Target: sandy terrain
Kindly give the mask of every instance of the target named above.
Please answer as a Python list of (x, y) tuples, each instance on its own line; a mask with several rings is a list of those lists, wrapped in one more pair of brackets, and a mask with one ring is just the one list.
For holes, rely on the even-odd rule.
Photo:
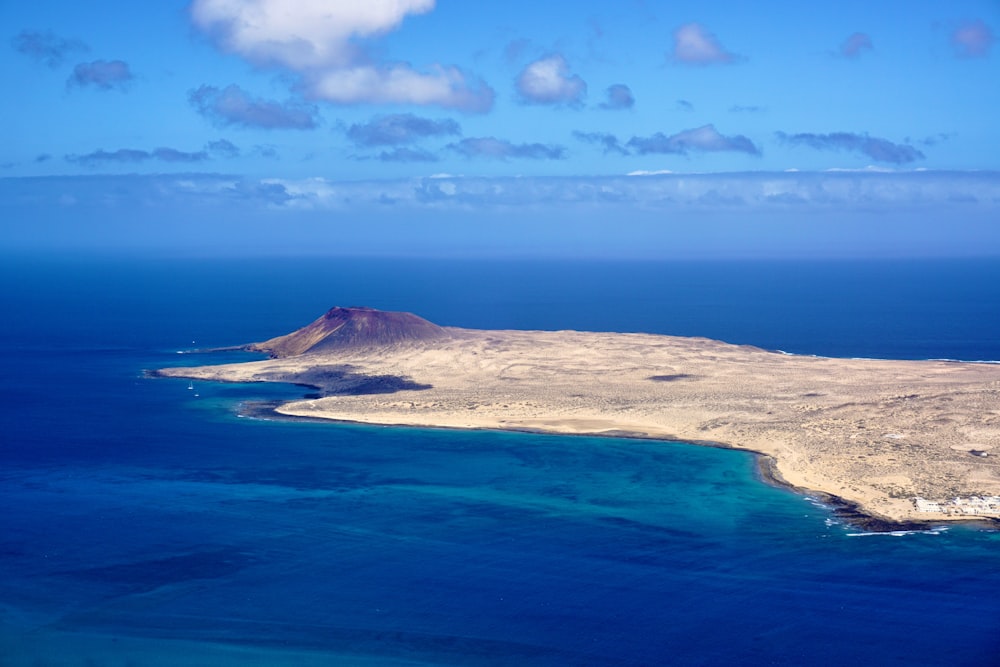
[(1000, 365), (926, 361), (853, 360), (794, 356), (704, 339), (652, 335), (575, 332), (481, 331), (448, 328), (448, 336), (427, 340), (314, 352), (256, 362), (207, 367), (164, 369), (161, 375), (228, 381), (289, 381), (319, 386), (324, 397), (287, 403), (278, 409), (282, 414), (381, 424), (524, 430), (574, 434), (635, 435), (752, 450), (773, 458), (768, 467), (789, 485), (849, 500), (873, 517), (896, 522), (1000, 517), (1000, 456)]

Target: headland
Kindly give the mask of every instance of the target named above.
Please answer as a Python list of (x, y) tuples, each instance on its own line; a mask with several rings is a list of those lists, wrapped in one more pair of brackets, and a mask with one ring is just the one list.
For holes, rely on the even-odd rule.
[(804, 491), (823, 494), (873, 525), (886, 527), (972, 520), (1000, 522), (1000, 364), (829, 358), (792, 355), (707, 339), (646, 334), (566, 331), (494, 331), (441, 327), (409, 313), (391, 313), (365, 308), (335, 308), (302, 329), (245, 348), (271, 354), (268, 360), (210, 366), (160, 369), (156, 375), (230, 382), (290, 382), (317, 387), (321, 397), (289, 402), (275, 408), (282, 415), (375, 424), (520, 431), (659, 439), (753, 451), (763, 456), (761, 468), (767, 478)]

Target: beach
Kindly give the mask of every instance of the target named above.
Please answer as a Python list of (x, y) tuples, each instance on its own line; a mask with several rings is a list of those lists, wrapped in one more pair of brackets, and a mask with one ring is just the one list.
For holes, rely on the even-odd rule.
[(354, 345), (253, 362), (160, 370), (159, 375), (226, 382), (290, 382), (318, 387), (320, 397), (289, 402), (275, 408), (282, 415), (374, 424), (542, 432), (660, 439), (753, 451), (766, 457), (765, 476), (797, 489), (831, 496), (877, 521), (895, 524), (1000, 519), (1000, 365), (946, 361), (839, 359), (786, 354), (707, 339), (645, 334), (562, 331), (496, 331), (444, 328), (445, 336), (372, 345)]

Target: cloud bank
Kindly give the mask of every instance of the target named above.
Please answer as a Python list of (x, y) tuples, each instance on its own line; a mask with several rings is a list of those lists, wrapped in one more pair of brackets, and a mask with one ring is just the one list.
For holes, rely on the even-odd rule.
[[(981, 210), (996, 213), (1000, 208), (1000, 172), (899, 171), (895, 172), (854, 171), (850, 172), (752, 172), (596, 177), (519, 177), (469, 178), (445, 176), (375, 181), (339, 181), (323, 178), (288, 179), (278, 178), (257, 179), (209, 174), (130, 176), (91, 176), (0, 179), (12, 202), (36, 185), (58, 192), (63, 185), (75, 198), (101, 205), (111, 193), (127, 198), (131, 192), (149, 198), (152, 184), (157, 198), (168, 203), (181, 196), (197, 196), (229, 206), (233, 197), (247, 197), (239, 206), (248, 207), (262, 205), (318, 210), (360, 210), (370, 206), (380, 207), (388, 200), (418, 208), (448, 206), (516, 207), (559, 206), (623, 206), (646, 210), (706, 209), (775, 210), (799, 209), (856, 210), (922, 210), (939, 206), (959, 216), (961, 211)], [(136, 151), (130, 156), (122, 149), (116, 159), (126, 162), (148, 159), (152, 152)], [(266, 193), (262, 201), (247, 193)], [(428, 199), (427, 192), (438, 193)]]
[(339, 181), (323, 178), (251, 178), (213, 174), (106, 175), (0, 179), (0, 216), (13, 222), (5, 240), (8, 248), (109, 250), (117, 245), (132, 254), (140, 247), (153, 252), (206, 252), (206, 238), (214, 239), (210, 252), (241, 254), (408, 254), (472, 256), (541, 254), (571, 256), (672, 258), (713, 257), (951, 257), (995, 254), (1000, 244), (1000, 172), (915, 172), (894, 172), (673, 174), (590, 178), (464, 178), (445, 176), (392, 180)]
[(239, 55), (258, 65), (280, 67), (300, 75), (305, 91), (312, 97), (340, 104), (387, 103), (433, 105), (469, 112), (486, 112), (492, 107), (495, 92), (481, 81), (468, 77), (456, 67), (434, 64), (422, 72), (407, 63), (373, 62), (361, 47), (364, 42), (398, 29), (407, 16), (429, 13), (434, 7), (434, 0), (368, 0), (354, 3), (309, 1), (292, 3), (282, 0), (194, 0), (189, 11), (194, 25), (211, 36), (225, 50)]
[(191, 176), (159, 179), (177, 183), (187, 191), (216, 196), (221, 182), (244, 193), (266, 187), (272, 192), (282, 191), (277, 199), (282, 207), (312, 210), (359, 210), (369, 207), (381, 207), (388, 199), (400, 206), (424, 207), (452, 207), (491, 210), (496, 208), (575, 207), (634, 207), (638, 210), (666, 211), (695, 209), (740, 211), (817, 210), (845, 211), (916, 210), (938, 207), (950, 211), (1000, 211), (1000, 172), (937, 172), (927, 171), (885, 172), (855, 171), (851, 172), (755, 172), (564, 178), (542, 177), (471, 178), (442, 176), (386, 181), (338, 181), (322, 178), (292, 179), (275, 178), (256, 180), (206, 175), (193, 181)]

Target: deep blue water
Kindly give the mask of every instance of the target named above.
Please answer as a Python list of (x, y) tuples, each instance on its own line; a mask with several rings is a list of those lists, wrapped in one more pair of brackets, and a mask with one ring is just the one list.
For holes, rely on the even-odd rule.
[(943, 262), (725, 263), (474, 262), (397, 260), (98, 260), (7, 258), (0, 269), (0, 393), (0, 666), (296, 665), (1000, 665), (1000, 534), (967, 527), (901, 536), (860, 535), (805, 498), (759, 482), (751, 455), (674, 443), (265, 421), (238, 417), (240, 401), (300, 395), (296, 387), (217, 385), (142, 377), (145, 368), (233, 359), (233, 354), (177, 355), (178, 350), (260, 340), (304, 325), (334, 304), (409, 310), (441, 324), (471, 327), (616, 330), (704, 336), (798, 353), (843, 356), (1000, 360), (1000, 261)]

